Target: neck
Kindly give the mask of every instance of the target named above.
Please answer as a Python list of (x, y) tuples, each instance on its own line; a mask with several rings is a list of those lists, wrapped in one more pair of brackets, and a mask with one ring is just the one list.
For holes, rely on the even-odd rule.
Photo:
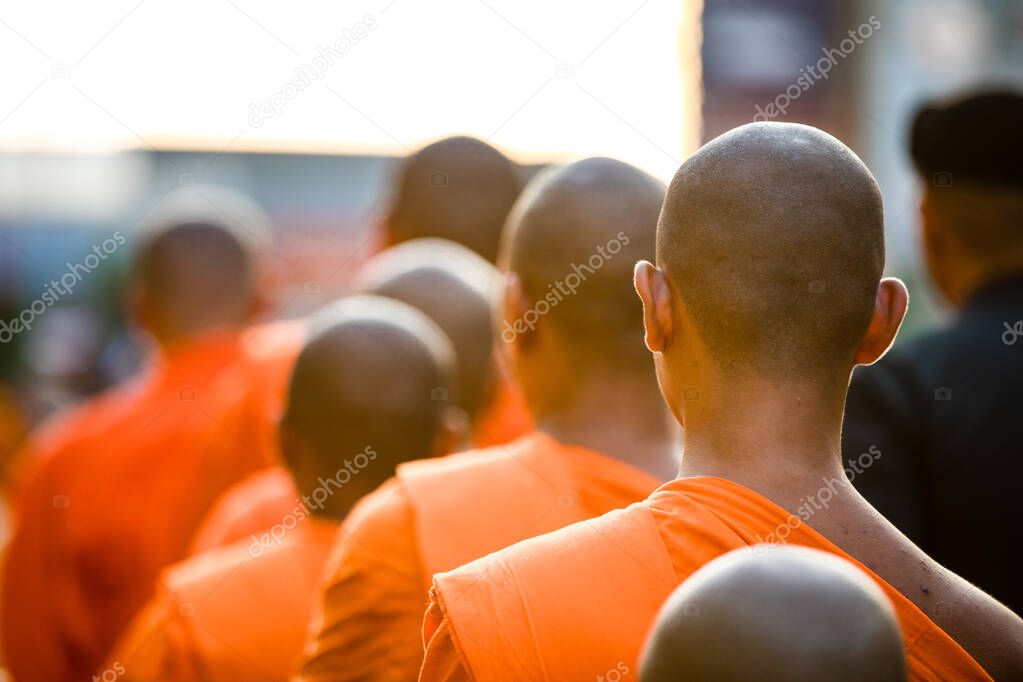
[(681, 478), (696, 476), (714, 476), (728, 479), (755, 489), (790, 488), (795, 482), (842, 474), (840, 436), (847, 381), (820, 382), (776, 382), (756, 378), (702, 389), (700, 401), (687, 406), (685, 413), (684, 457), (679, 472)]
[(638, 380), (591, 381), (575, 388), (575, 400), (563, 409), (536, 418), (537, 427), (559, 442), (584, 447), (613, 457), (648, 473), (662, 481), (672, 480), (678, 467), (680, 443), (677, 424), (668, 411), (655, 385), (651, 385), (651, 379)]

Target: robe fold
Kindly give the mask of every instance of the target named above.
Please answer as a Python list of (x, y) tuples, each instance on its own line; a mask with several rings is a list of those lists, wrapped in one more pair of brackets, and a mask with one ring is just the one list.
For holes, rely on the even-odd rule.
[(660, 607), (674, 589), (698, 568), (730, 550), (771, 541), (788, 528), (786, 542), (827, 551), (851, 561), (877, 581), (893, 604), (904, 636), (909, 674), (912, 679), (989, 680), (983, 669), (953, 640), (908, 599), (795, 516), (744, 486), (720, 478), (700, 477), (668, 482), (643, 502), (515, 546), (435, 577), (423, 633), (426, 652), (421, 681), (518, 679), (545, 680), (592, 679), (622, 665), (636, 672), (641, 648)]
[(312, 628), (301, 679), (309, 681), (370, 679), (385, 680), (415, 680), (422, 660), (421, 627), (431, 576), (528, 538), (588, 519), (644, 498), (660, 483), (647, 473), (603, 454), (559, 443), (536, 431), (508, 445), (400, 465), (396, 477), (363, 501), (342, 527), (336, 551), (328, 562), (322, 607)]

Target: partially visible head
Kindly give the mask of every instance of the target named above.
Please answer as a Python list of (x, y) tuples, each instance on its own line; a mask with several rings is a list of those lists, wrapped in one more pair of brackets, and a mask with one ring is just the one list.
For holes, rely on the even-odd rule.
[(425, 238), (406, 242), (386, 250), (367, 261), (358, 274), (354, 287), (359, 291), (395, 299), (417, 308), (433, 320), (452, 342), (457, 359), (458, 373), (453, 401), (464, 409), (473, 423), (489, 408), (494, 397), (497, 378), (491, 308), (497, 282), (497, 271), (491, 264), (470, 250), (451, 241)]
[(919, 109), (912, 123), (910, 153), (923, 185), (921, 208), (924, 254), (930, 275), (940, 291), (953, 305), (959, 305), (977, 289), (992, 280), (1023, 273), (1023, 141), (1023, 96), (1020, 92), (992, 90), (958, 97), (949, 101), (928, 103)]
[(644, 647), (640, 668), (640, 682), (677, 682), (683, 680), (748, 680), (751, 674), (760, 679), (840, 681), (867, 680), (903, 682), (907, 677), (901, 632), (892, 605), (874, 581), (848, 561), (820, 551), (797, 547), (776, 546), (760, 557), (754, 548), (737, 549), (704, 565), (675, 590), (663, 606)]
[(356, 501), (391, 476), (398, 464), (407, 460), (444, 454), (461, 435), (448, 432), (450, 406), (446, 401), (435, 399), (437, 391), (453, 390), (454, 352), (444, 333), (420, 311), (398, 301), (374, 296), (357, 296), (339, 301), (317, 314), (312, 321), (310, 335), (295, 363), (280, 424), (281, 450), (301, 492), (320, 502), (321, 489), (328, 488), (324, 504), (328, 514), (341, 515)]
[(462, 136), (444, 138), (419, 150), (402, 161), (397, 171), (391, 203), (386, 219), (386, 227), (390, 243), (394, 244), (423, 237), (437, 237), (460, 243), (490, 261), (495, 262), (501, 232), (506, 216), (522, 186), (517, 166), (495, 148), (478, 139)]
[(260, 303), (259, 252), (268, 232), (269, 222), (265, 214), (247, 198), (223, 188), (195, 187), (176, 190), (161, 201), (142, 230), (134, 253), (131, 288), (131, 308), (137, 323), (164, 345), (210, 331), (236, 328), (248, 322), (258, 311)]
[(665, 397), (681, 419), (686, 386), (705, 384), (708, 376), (733, 381), (750, 377), (771, 382), (803, 382), (843, 391), (854, 363), (872, 363), (889, 347), (908, 303), (905, 288), (898, 280), (880, 280), (884, 263), (884, 226), (881, 193), (869, 170), (853, 152), (835, 138), (810, 126), (784, 123), (758, 123), (739, 127), (709, 142), (682, 165), (670, 185), (658, 225), (657, 268), (647, 262), (637, 265), (635, 283), (643, 303), (648, 346), (654, 354)]
[(511, 350), (512, 360), (533, 413), (540, 417), (571, 399), (572, 387), (621, 379), (653, 380), (649, 358), (642, 347), (642, 310), (630, 287), (632, 268), (637, 259), (652, 257), (657, 215), (664, 196), (664, 185), (636, 168), (609, 158), (591, 158), (544, 172), (528, 186), (510, 214), (502, 246), (500, 265), (507, 272), (503, 311), (499, 322), (501, 338)]

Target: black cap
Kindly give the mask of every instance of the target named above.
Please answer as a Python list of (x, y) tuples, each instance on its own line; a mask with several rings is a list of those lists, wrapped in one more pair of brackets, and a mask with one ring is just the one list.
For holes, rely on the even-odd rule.
[(1023, 93), (1007, 90), (987, 90), (945, 101), (926, 104), (917, 113), (912, 123), (910, 153), (917, 170), (924, 178), (939, 186), (964, 182), (1023, 190)]

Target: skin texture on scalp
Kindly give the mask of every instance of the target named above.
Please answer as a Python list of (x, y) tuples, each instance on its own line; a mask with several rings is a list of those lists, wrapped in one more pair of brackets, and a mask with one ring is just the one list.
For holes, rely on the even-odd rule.
[(906, 679), (905, 657), (900, 629), (891, 604), (873, 581), (847, 561), (823, 552), (794, 546), (769, 548), (767, 554), (759, 557), (754, 548), (737, 549), (705, 565), (680, 586), (665, 603), (648, 640), (641, 663), (641, 682), (676, 682), (680, 680), (744, 680), (748, 678), (837, 681), (872, 680), (895, 682)]
[(454, 368), (453, 349), (441, 330), (421, 312), (403, 303), (379, 297), (357, 296), (332, 305), (313, 320), (311, 336), (296, 360), (287, 396), (287, 405), (281, 427), (302, 444), (301, 449), (285, 445), (285, 457), (292, 461), (296, 454), (321, 461), (289, 463), (295, 471), (334, 473), (339, 453), (358, 453), (369, 447), (374, 451), (374, 464), (359, 476), (359, 490), (366, 493), (392, 474), (397, 463), (430, 454), (442, 422), (446, 403), (431, 399), (434, 389), (450, 387)]
[(443, 238), (462, 244), (491, 262), (495, 262), (502, 226), (521, 189), (521, 180), (516, 165), (496, 149), (481, 140), (464, 136), (456, 136), (437, 141), (417, 151), (402, 161), (398, 169), (387, 219), (387, 231), (392, 244), (425, 237)]
[(658, 228), (657, 259), (723, 370), (736, 363), (755, 368), (767, 376), (810, 376), (833, 365), (838, 358), (850, 358), (869, 321), (884, 262), (884, 219), (880, 190), (869, 171), (853, 152), (829, 135), (811, 127), (794, 124), (755, 124), (740, 127), (708, 143), (681, 166), (670, 186)]
[(632, 269), (637, 260), (653, 256), (656, 222), (665, 190), (663, 183), (623, 162), (605, 158), (591, 158), (548, 172), (533, 181), (511, 213), (503, 239), (501, 266), (519, 278), (529, 305), (551, 303), (542, 323), (554, 326), (565, 339), (577, 339), (573, 353), (581, 370), (602, 370), (612, 364), (620, 370), (649, 373), (649, 357), (642, 344), (642, 308), (631, 287)]
[(370, 259), (361, 269), (355, 283), (356, 290), (398, 300), (417, 308), (437, 323), (452, 342), (457, 360), (456, 392), (450, 398), (462, 407), (473, 422), (489, 407), (495, 388), (496, 375), (491, 304), (495, 294), (497, 271), (491, 264), (473, 252), (453, 242), (437, 239), (416, 239), (388, 249)]

